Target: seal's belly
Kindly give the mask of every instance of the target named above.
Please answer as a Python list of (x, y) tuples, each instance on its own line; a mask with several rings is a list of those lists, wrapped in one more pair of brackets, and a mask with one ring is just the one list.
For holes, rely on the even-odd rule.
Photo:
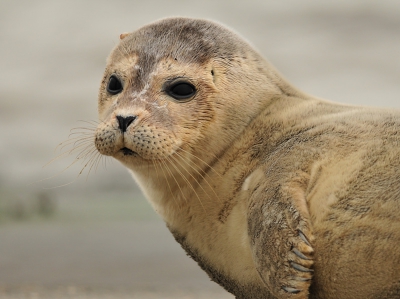
[[(241, 298), (238, 294), (243, 294), (243, 298), (270, 298), (270, 294), (265, 285), (262, 281), (256, 269), (250, 246), (250, 242), (247, 229), (247, 216), (245, 206), (245, 202), (240, 202), (233, 207), (226, 219), (220, 219), (218, 223), (215, 223), (213, 230), (191, 229), (184, 234), (171, 227), (169, 227), (176, 240), (180, 243), (183, 248), (199, 265), (210, 277), (214, 281), (221, 285), (227, 290)], [(254, 294), (250, 297), (245, 297), (249, 294)]]

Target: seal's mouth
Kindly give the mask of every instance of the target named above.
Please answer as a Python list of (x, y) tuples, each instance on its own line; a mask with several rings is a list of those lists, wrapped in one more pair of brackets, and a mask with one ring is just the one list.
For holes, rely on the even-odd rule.
[(130, 156), (137, 155), (137, 153), (129, 149), (129, 148), (124, 147), (119, 150), (126, 156)]

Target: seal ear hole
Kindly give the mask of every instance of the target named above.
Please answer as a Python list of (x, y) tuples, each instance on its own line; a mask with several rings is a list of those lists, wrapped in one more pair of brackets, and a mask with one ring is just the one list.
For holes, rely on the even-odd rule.
[(195, 87), (190, 83), (186, 82), (176, 82), (168, 87), (166, 90), (167, 94), (177, 100), (181, 101), (188, 100), (195, 95), (196, 91)]
[(123, 89), (122, 83), (120, 79), (114, 75), (110, 76), (110, 77), (106, 88), (109, 94), (114, 95), (120, 93)]
[(216, 78), (214, 69), (211, 69), (211, 73), (214, 85), (216, 82)]

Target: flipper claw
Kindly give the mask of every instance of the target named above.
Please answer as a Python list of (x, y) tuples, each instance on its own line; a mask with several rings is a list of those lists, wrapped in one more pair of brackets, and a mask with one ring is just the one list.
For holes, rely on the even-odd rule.
[(299, 235), (302, 240), (309, 246), (312, 247), (310, 243), (306, 237), (302, 232), (302, 231), (299, 230)]
[(291, 250), (300, 258), (306, 260), (312, 260), (306, 256), (301, 252), (297, 249), (295, 248), (294, 248)]
[(312, 272), (315, 270), (307, 268), (296, 263), (292, 262), (290, 263), (293, 268), (299, 271), (304, 272)]
[(282, 287), (283, 290), (289, 293), (296, 294), (300, 292), (300, 290), (290, 287), (284, 287), (286, 286)]

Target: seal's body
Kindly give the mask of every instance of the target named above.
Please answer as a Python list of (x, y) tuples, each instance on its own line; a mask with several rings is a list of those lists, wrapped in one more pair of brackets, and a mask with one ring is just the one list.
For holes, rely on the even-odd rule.
[(101, 122), (96, 131), (95, 144), (100, 153), (116, 158), (128, 168), (157, 212), (162, 216), (175, 238), (193, 259), (218, 283), (239, 298), (399, 298), (400, 288), (400, 112), (340, 105), (309, 96), (292, 87), (254, 50), (235, 34), (220, 25), (202, 20), (172, 18), (150, 24), (130, 34), (122, 34), (120, 43), (110, 55), (99, 93), (99, 114)]

